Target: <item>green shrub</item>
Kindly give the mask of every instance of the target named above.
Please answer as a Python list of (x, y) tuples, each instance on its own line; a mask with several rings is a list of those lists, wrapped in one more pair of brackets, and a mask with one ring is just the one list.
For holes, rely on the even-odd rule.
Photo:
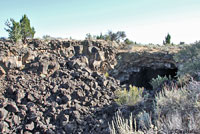
[(109, 77), (109, 73), (107, 72), (103, 75), (107, 78)]
[(137, 124), (137, 128), (143, 130), (143, 131), (146, 130), (150, 129), (152, 127), (152, 123), (151, 118), (149, 114), (150, 113), (148, 113), (145, 111), (141, 112), (139, 112), (136, 117), (136, 121), (138, 121), (135, 123), (138, 123), (134, 125), (136, 126)]
[(153, 78), (150, 83), (152, 85), (153, 89), (157, 89), (158, 88), (162, 85), (167, 81), (171, 79), (171, 77), (167, 78), (166, 76), (162, 77), (158, 75), (158, 77), (157, 78)]
[(127, 38), (124, 40), (124, 42), (127, 46), (128, 45), (134, 44), (135, 43)]
[(128, 92), (126, 88), (123, 90), (117, 90), (115, 93), (115, 94), (117, 97), (117, 99), (115, 99), (116, 103), (120, 105), (132, 105), (130, 106), (134, 105), (143, 100), (142, 94), (144, 89), (142, 88), (140, 88), (133, 86), (130, 85), (130, 88)]
[(200, 42), (197, 42), (191, 45), (184, 46), (174, 57), (175, 60), (178, 64), (178, 70), (177, 75), (179, 76), (183, 76), (187, 74), (191, 74), (190, 75), (198, 80), (200, 80)]

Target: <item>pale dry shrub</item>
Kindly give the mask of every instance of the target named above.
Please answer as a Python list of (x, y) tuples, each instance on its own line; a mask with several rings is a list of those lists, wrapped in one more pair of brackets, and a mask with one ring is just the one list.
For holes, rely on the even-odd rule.
[[(144, 111), (144, 112), (138, 114), (133, 117), (131, 114), (130, 119), (124, 119), (124, 118), (121, 113), (117, 113), (114, 118), (110, 126), (110, 124), (109, 123), (109, 127), (111, 134), (154, 134), (158, 133), (161, 134), (182, 133), (186, 134), (187, 133), (191, 133), (196, 134), (200, 133), (200, 82), (194, 81), (192, 81), (180, 88), (177, 87), (179, 86), (168, 87), (170, 86), (165, 86), (163, 91), (156, 96), (156, 104), (158, 116), (158, 118), (156, 122), (156, 126), (152, 125), (151, 119), (149, 114)], [(138, 129), (133, 129), (136, 128)]]
[(192, 81), (191, 82), (183, 87), (179, 88), (177, 86), (169, 87), (164, 87), (164, 89), (156, 98), (158, 111), (160, 119), (158, 121), (158, 128), (166, 133), (171, 133), (177, 131), (177, 133), (188, 133), (195, 132), (200, 133), (200, 82)]
[(162, 92), (159, 93), (156, 97), (156, 99), (155, 97), (157, 103), (158, 109), (161, 114), (164, 114), (168, 112), (168, 111), (173, 112), (177, 109), (181, 109), (186, 106), (182, 106), (186, 103), (185, 102), (187, 99), (189, 92), (184, 88), (180, 89), (176, 89), (178, 88), (174, 86), (172, 87), (165, 86), (162, 91)]
[[(122, 115), (121, 111), (118, 111), (115, 115), (115, 116), (112, 121), (110, 125), (109, 123), (109, 129), (111, 134), (156, 134), (157, 132), (157, 128), (152, 125), (150, 116), (149, 115), (149, 114), (144, 111), (144, 112), (139, 113), (136, 117), (137, 118), (133, 118), (132, 113), (129, 118), (130, 119), (125, 119)], [(136, 129), (139, 128), (138, 130)], [(141, 128), (143, 129), (140, 129)]]
[(163, 114), (169, 111), (173, 112), (177, 110), (181, 110), (188, 111), (198, 109), (200, 108), (198, 104), (200, 100), (199, 101), (200, 93), (200, 82), (193, 81), (183, 87), (179, 88), (176, 85), (171, 87), (167, 86), (165, 86), (163, 91), (156, 96), (156, 100), (159, 111), (161, 111)]
[(193, 80), (192, 76), (188, 74), (186, 74), (177, 78), (177, 84), (182, 87), (189, 83), (192, 79)]
[(186, 45), (176, 54), (175, 54), (174, 59), (178, 64), (177, 63), (178, 67), (178, 73), (177, 71), (178, 76), (182, 76), (186, 74), (189, 74), (195, 78), (195, 79), (200, 80), (200, 41), (199, 42), (195, 42), (195, 43), (190, 45)]
[(158, 121), (158, 125), (159, 131), (166, 134), (167, 133), (185, 133), (200, 133), (200, 115), (199, 111), (195, 113), (181, 113), (181, 112), (177, 110), (177, 111), (173, 113), (167, 114), (165, 118), (163, 118)]
[(134, 133), (133, 125), (133, 121), (132, 114), (131, 114), (129, 119), (127, 119), (123, 118), (121, 111), (118, 111), (115, 115), (114, 119), (112, 120), (111, 124), (109, 124), (110, 133), (113, 134), (134, 134), (133, 131)]

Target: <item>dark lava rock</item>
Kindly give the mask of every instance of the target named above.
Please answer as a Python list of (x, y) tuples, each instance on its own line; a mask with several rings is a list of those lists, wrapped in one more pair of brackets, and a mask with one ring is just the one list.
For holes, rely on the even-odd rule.
[[(105, 109), (111, 107), (113, 99), (114, 91), (120, 87), (119, 82), (111, 77), (105, 78), (102, 68), (107, 69), (115, 64), (115, 54), (116, 48), (104, 41), (63, 41), (55, 40), (47, 42), (35, 39), (29, 41), (27, 46), (25, 48), (23, 45), (13, 46), (7, 41), (3, 41), (4, 45), (0, 46), (0, 51), (4, 55), (0, 55), (0, 59), (6, 59), (7, 56), (10, 61), (5, 61), (6, 66), (6, 71), (5, 76), (0, 79), (4, 86), (0, 86), (2, 93), (0, 100), (0, 132), (9, 134), (20, 133), (31, 133), (38, 134), (42, 133), (51, 134), (76, 134), (80, 133), (87, 134), (102, 134), (108, 132), (108, 123), (115, 112), (115, 108), (108, 110)], [(109, 64), (111, 65), (104, 68), (103, 63)], [(17, 57), (23, 61), (14, 61)], [(6, 64), (12, 62), (12, 67)], [(13, 50), (15, 50), (16, 54), (13, 54)], [(105, 54), (109, 52), (109, 56)], [(8, 57), (9, 54), (13, 58)]]
[(5, 109), (10, 112), (14, 112), (15, 113), (19, 111), (17, 106), (16, 103), (12, 102), (6, 106)]

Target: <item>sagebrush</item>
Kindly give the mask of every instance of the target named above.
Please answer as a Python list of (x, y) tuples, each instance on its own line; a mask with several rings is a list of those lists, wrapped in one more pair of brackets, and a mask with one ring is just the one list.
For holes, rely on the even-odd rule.
[(155, 105), (156, 105), (155, 109), (158, 117), (156, 121), (156, 125), (154, 124), (153, 126), (151, 119), (152, 119), (148, 113), (144, 111), (144, 112), (140, 113), (137, 115), (131, 115), (129, 120), (124, 118), (121, 114), (117, 113), (114, 118), (112, 122), (109, 126), (111, 134), (139, 134), (143, 133), (148, 134), (164, 133), (162, 134), (169, 133), (200, 133), (200, 82), (194, 81), (192, 81), (187, 84), (186, 84), (182, 87), (178, 87), (177, 85), (171, 86), (164, 86), (162, 92), (161, 92), (156, 96), (155, 101), (156, 101)]
[(152, 85), (153, 89), (156, 89), (165, 83), (166, 81), (171, 80), (171, 77), (168, 78), (167, 76), (162, 77), (158, 75), (158, 77), (157, 78), (153, 78), (150, 83)]
[(189, 45), (184, 46), (174, 57), (175, 60), (178, 64), (178, 73), (177, 71), (178, 76), (181, 76), (179, 77), (186, 75), (186, 74), (190, 74), (190, 75), (198, 80), (200, 80), (200, 42), (196, 42), (196, 43)]

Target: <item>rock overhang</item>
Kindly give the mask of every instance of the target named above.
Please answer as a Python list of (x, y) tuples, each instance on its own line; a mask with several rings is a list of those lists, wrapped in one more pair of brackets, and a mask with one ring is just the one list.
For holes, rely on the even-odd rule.
[(176, 77), (177, 68), (177, 64), (173, 58), (173, 57), (175, 53), (171, 53), (164, 51), (158, 51), (154, 52), (148, 51), (144, 51), (140, 52), (136, 51), (121, 51), (123, 52), (119, 52), (116, 54), (117, 64), (114, 69), (110, 71), (110, 75), (111, 73), (114, 78), (120, 80), (121, 84), (123, 84), (130, 85), (128, 84), (135, 85), (141, 87), (152, 88), (149, 82), (153, 79), (151, 78), (155, 78), (159, 75), (161, 76), (165, 76), (169, 77), (169, 75), (174, 78)]

